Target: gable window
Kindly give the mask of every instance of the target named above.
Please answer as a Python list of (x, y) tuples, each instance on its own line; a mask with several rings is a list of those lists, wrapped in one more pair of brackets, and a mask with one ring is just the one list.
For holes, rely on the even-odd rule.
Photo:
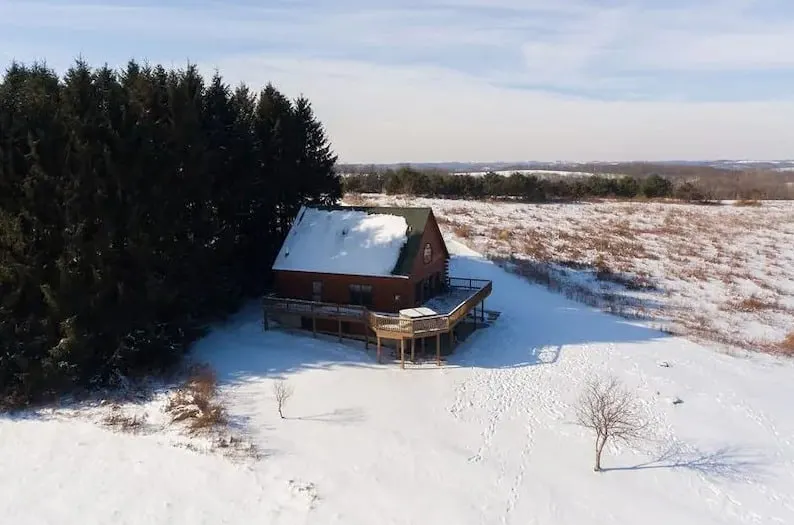
[(359, 305), (367, 307), (373, 307), (373, 299), (372, 286), (370, 285), (352, 284), (349, 285), (350, 297), (350, 304)]
[(423, 252), (423, 260), (425, 264), (429, 264), (431, 262), (432, 258), (432, 247), (430, 243), (426, 243)]

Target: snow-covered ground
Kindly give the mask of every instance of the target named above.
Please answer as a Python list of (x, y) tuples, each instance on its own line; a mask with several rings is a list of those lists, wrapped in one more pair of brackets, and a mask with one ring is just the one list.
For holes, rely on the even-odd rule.
[[(221, 394), (235, 428), (256, 443), (264, 458), (231, 460), (216, 454), (173, 446), (179, 440), (167, 430), (131, 435), (112, 432), (93, 423), (104, 408), (54, 409), (0, 419), (0, 513), (6, 523), (45, 524), (252, 524), (538, 524), (561, 525), (642, 523), (646, 525), (794, 524), (794, 362), (759, 354), (740, 359), (600, 312), (531, 284), (451, 240), (452, 274), (493, 280), (494, 290), (486, 307), (502, 311), (500, 319), (467, 339), (442, 369), (425, 363), (402, 370), (393, 364), (379, 365), (360, 345), (276, 330), (262, 332), (260, 311), (254, 305), (211, 333), (194, 348), (194, 359), (212, 364), (220, 378)], [(604, 473), (592, 472), (592, 435), (573, 424), (575, 403), (584, 383), (594, 375), (616, 374), (640, 399), (653, 439), (637, 447), (612, 447), (605, 451)], [(295, 388), (282, 420), (276, 415), (271, 385), (280, 377)], [(156, 430), (162, 418), (162, 401), (155, 400), (123, 408), (148, 412)]]
[(758, 206), (737, 206), (730, 203), (720, 206), (687, 205), (675, 203), (588, 202), (571, 204), (532, 204), (395, 197), (368, 194), (363, 198), (375, 204), (431, 206), (445, 233), (456, 235), (481, 253), (518, 266), (517, 270), (546, 280), (551, 272), (551, 285), (573, 297), (609, 310), (647, 320), (670, 331), (724, 344), (727, 349), (772, 350), (790, 333), (794, 333), (794, 201), (767, 201)]

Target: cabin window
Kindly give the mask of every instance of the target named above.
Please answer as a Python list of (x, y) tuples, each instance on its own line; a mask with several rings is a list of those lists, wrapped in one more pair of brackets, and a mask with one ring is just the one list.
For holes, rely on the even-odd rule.
[(426, 243), (423, 252), (423, 261), (425, 264), (429, 264), (432, 260), (432, 246), (430, 243)]
[(350, 303), (353, 304), (369, 307), (373, 307), (373, 296), (372, 285), (349, 284), (350, 296)]
[(322, 302), (322, 293), (323, 285), (322, 281), (312, 281), (312, 301)]

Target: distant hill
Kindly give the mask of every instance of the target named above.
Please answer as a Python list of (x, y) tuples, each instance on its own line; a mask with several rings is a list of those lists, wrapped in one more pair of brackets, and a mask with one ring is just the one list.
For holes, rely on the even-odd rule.
[(720, 160), (686, 161), (678, 160), (648, 162), (644, 161), (626, 162), (595, 161), (589, 162), (576, 162), (560, 161), (550, 162), (532, 161), (510, 162), (505, 161), (485, 162), (446, 162), (422, 163), (352, 164), (338, 164), (338, 171), (344, 173), (362, 173), (375, 170), (379, 171), (407, 166), (422, 170), (434, 170), (457, 173), (520, 170), (545, 170), (587, 172), (598, 173), (635, 172), (640, 165), (645, 170), (656, 166), (661, 171), (667, 171), (671, 168), (682, 167), (705, 167), (723, 171), (794, 171), (794, 160), (742, 160), (724, 159)]

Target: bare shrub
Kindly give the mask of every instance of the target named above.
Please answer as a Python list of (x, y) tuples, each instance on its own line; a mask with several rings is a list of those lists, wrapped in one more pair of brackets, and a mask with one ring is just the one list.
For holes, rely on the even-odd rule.
[(783, 354), (794, 356), (794, 332), (790, 332), (787, 336), (779, 345), (779, 349)]
[(201, 365), (193, 368), (187, 380), (169, 399), (164, 410), (172, 415), (172, 422), (188, 421), (188, 426), (192, 432), (204, 431), (225, 426), (228, 423), (225, 410), (222, 405), (215, 400), (217, 393), (217, 379), (213, 370), (209, 366)]
[(282, 419), (284, 419), (283, 410), (294, 392), (293, 387), (283, 380), (276, 380), (273, 384), (273, 390), (274, 398), (277, 404), (278, 413)]
[(630, 443), (643, 439), (647, 425), (640, 417), (637, 399), (613, 377), (592, 379), (587, 385), (577, 406), (577, 424), (595, 431), (595, 460), (594, 471), (601, 471), (601, 459), (603, 448), (610, 439)]
[(197, 432), (226, 426), (228, 422), (225, 409), (218, 403), (207, 404), (205, 409), (200, 409), (199, 414), (191, 421), (189, 426), (192, 431)]
[(116, 430), (124, 432), (137, 432), (144, 426), (147, 420), (146, 414), (138, 415), (128, 415), (123, 413), (118, 405), (114, 405), (111, 410), (112, 411), (101, 420), (103, 424)]
[(594, 267), (596, 272), (596, 278), (600, 280), (607, 280), (613, 273), (611, 269), (606, 262), (603, 254), (599, 253), (596, 258), (594, 263)]

